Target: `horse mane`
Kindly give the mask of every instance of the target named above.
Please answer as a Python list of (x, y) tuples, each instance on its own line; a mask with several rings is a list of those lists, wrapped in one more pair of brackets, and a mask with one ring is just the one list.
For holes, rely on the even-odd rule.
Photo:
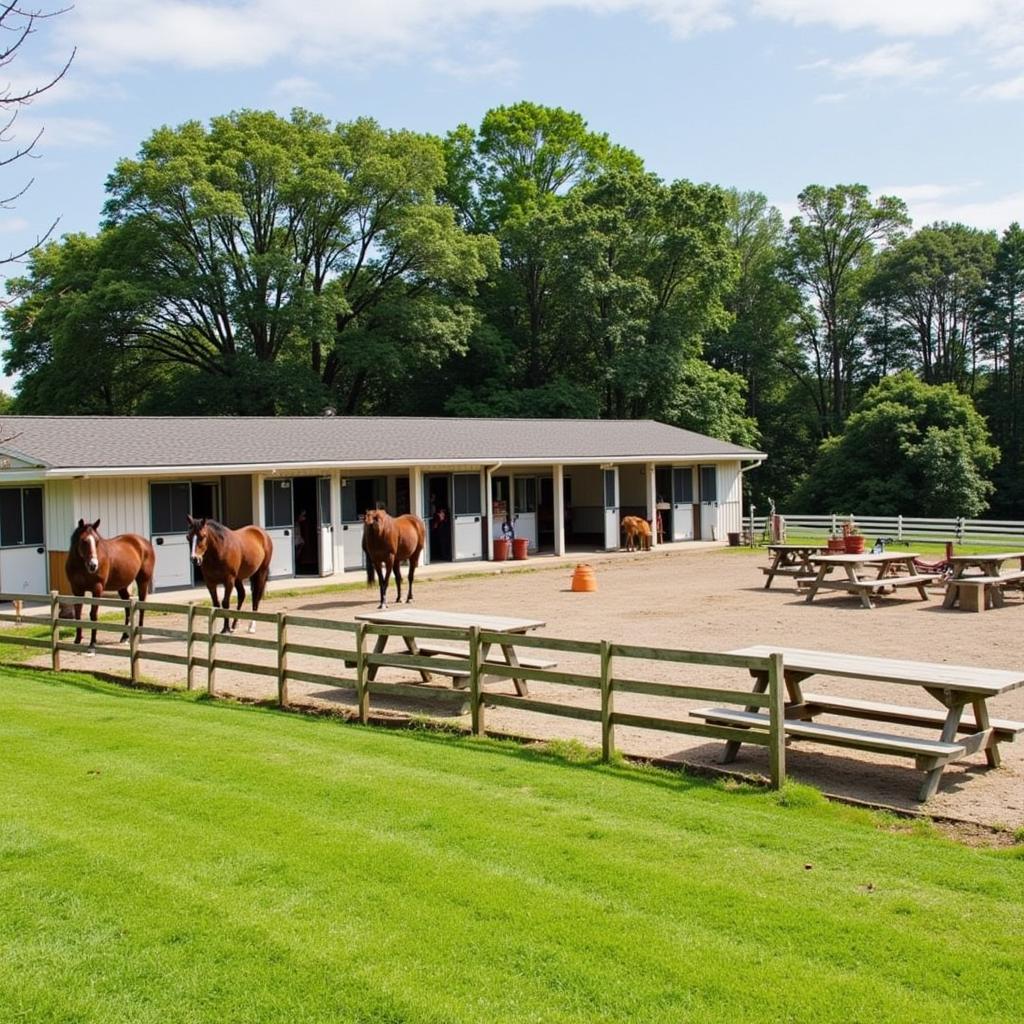
[(229, 529), (217, 520), (207, 518), (204, 525), (216, 536), (221, 539), (226, 539)]

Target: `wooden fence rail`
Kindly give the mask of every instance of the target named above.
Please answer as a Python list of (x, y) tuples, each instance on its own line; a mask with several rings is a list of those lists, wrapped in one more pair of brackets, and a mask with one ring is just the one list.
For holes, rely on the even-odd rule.
[[(70, 596), (54, 592), (48, 595), (0, 594), (0, 602), (16, 602), (16, 612), (0, 612), (0, 622), (46, 627), (47, 637), (30, 636), (7, 630), (0, 634), (6, 642), (50, 651), (53, 670), (61, 670), (61, 652), (83, 653), (83, 647), (61, 639), (61, 631), (80, 628), (129, 634), (127, 647), (104, 646), (102, 654), (128, 659), (130, 681), (139, 682), (143, 661), (182, 665), (187, 689), (196, 689), (196, 670), (205, 669), (207, 693), (216, 696), (218, 669), (275, 679), (278, 705), (290, 705), (289, 683), (298, 682), (354, 691), (361, 723), (368, 722), (371, 696), (456, 698), (469, 704), (472, 733), (485, 734), (485, 707), (500, 707), (600, 724), (603, 759), (613, 757), (617, 725), (768, 746), (771, 783), (778, 788), (785, 780), (784, 711), (784, 667), (782, 654), (757, 657), (538, 636), (510, 635), (472, 628), (431, 628), (346, 622), (286, 612), (239, 612), (200, 605)], [(767, 732), (688, 719), (616, 711), (616, 694), (636, 694), (666, 699), (738, 704), (752, 710), (767, 708)], [(646, 679), (626, 666), (645, 662), (733, 669), (768, 677), (767, 692)], [(570, 671), (484, 661), (484, 650), (512, 642), (515, 647), (580, 655), (593, 660), (592, 670)], [(484, 690), (483, 683), (491, 678), (524, 680), (595, 693), (597, 704), (582, 705)], [(62, 618), (62, 608), (76, 604), (128, 612), (128, 622)], [(273, 637), (221, 632), (224, 620), (237, 619), (273, 627)], [(466, 646), (437, 656), (418, 652), (417, 640), (453, 641)], [(224, 647), (274, 653), (272, 662), (252, 662), (224, 656)], [(375, 679), (381, 667), (420, 673), (422, 684)], [(139, 623), (142, 611), (183, 617), (184, 628)], [(141, 645), (144, 638), (183, 641), (186, 653), (148, 650)], [(324, 643), (295, 642), (289, 631), (294, 628), (327, 631)], [(299, 655), (324, 662), (322, 670), (294, 667), (289, 658)], [(465, 689), (432, 685), (432, 674), (445, 674), (464, 684)], [(388, 637), (404, 638), (408, 649), (400, 653), (383, 650)], [(22, 612), (23, 605), (48, 606), (48, 612)]]

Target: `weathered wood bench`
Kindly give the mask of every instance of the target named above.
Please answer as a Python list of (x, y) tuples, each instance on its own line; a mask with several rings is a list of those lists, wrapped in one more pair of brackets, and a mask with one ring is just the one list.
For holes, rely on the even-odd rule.
[[(933, 709), (904, 706), (837, 696), (803, 693), (803, 704), (787, 706), (787, 715), (798, 717), (832, 713), (854, 718), (904, 725), (941, 728), (948, 713), (943, 709)], [(1024, 734), (1024, 723), (1000, 719), (990, 719), (987, 728), (991, 728), (1000, 742), (1014, 742), (1019, 735)], [(980, 728), (972, 711), (963, 711), (958, 727), (958, 732), (973, 733)]]
[(995, 607), (1002, 607), (1004, 603), (1003, 591), (1009, 585), (1019, 585), (1024, 579), (1024, 569), (996, 576), (967, 576), (948, 581), (946, 607), (952, 607), (958, 603), (961, 610), (979, 612)]
[[(468, 648), (456, 643), (448, 644), (431, 642), (418, 644), (418, 649), (420, 654), (431, 656), (444, 656), (468, 658)], [(529, 668), (548, 669), (556, 666), (557, 662), (551, 659), (517, 656), (518, 665)], [(485, 660), (485, 664), (495, 664), (506, 665), (505, 659), (497, 654), (490, 652)]]
[[(791, 739), (822, 742), (829, 745), (859, 749), (889, 755), (914, 758), (918, 770), (928, 771), (966, 753), (966, 746), (958, 743), (855, 729), (787, 718), (784, 723), (785, 734)], [(706, 708), (689, 712), (692, 716), (704, 719), (713, 724), (733, 725), (768, 732), (769, 716), (760, 713), (723, 708)]]

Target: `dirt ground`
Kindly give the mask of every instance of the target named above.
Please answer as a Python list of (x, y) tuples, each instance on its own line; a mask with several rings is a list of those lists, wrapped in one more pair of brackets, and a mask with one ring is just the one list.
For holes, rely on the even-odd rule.
[[(573, 594), (569, 587), (572, 567), (532, 564), (534, 571), (417, 580), (416, 605), (421, 608), (518, 616), (545, 620), (547, 636), (726, 652), (756, 643), (1008, 669), (1021, 667), (1019, 639), (1024, 621), (1024, 600), (1009, 595), (1006, 607), (979, 614), (942, 609), (940, 590), (926, 603), (906, 588), (864, 610), (857, 599), (829, 591), (807, 606), (792, 581), (780, 578), (765, 592), (759, 566), (767, 564), (764, 552), (683, 549), (630, 555), (624, 553), (595, 561), (599, 591)], [(922, 809), (916, 798), (922, 776), (909, 760), (801, 743), (787, 749), (789, 777), (837, 795), (914, 811)], [(1024, 826), (1024, 741), (1000, 746), (1004, 761), (999, 769), (988, 768), (982, 753), (946, 767), (938, 794), (926, 805), (929, 813), (1011, 828)], [(722, 742), (619, 726), (615, 745), (625, 753), (705, 765), (719, 764)], [(576, 737), (590, 746), (601, 743), (598, 724), (491, 706), (486, 712), (487, 730), (543, 739)], [(370, 590), (270, 597), (261, 610), (298, 612), (348, 620), (376, 605)], [(737, 670), (683, 667), (646, 662), (614, 667), (617, 675), (748, 689), (751, 679)], [(938, 707), (930, 696), (916, 687), (817, 677), (806, 686), (814, 691), (907, 705)], [(616, 695), (616, 710), (682, 718), (696, 705), (662, 698)], [(274, 679), (218, 670), (218, 691), (248, 698), (271, 697)], [(446, 718), (468, 728), (468, 717), (432, 702), (399, 702), (374, 699), (373, 709)], [(293, 702), (352, 706), (352, 694), (346, 690), (291, 683)], [(588, 690), (532, 683), (530, 697), (597, 707), (596, 695)], [(125, 661), (102, 655), (63, 654), (64, 668), (124, 673)], [(990, 702), (992, 716), (1024, 721), (1023, 687)], [(745, 745), (732, 768), (743, 773), (767, 773), (766, 749)], [(145, 677), (179, 683), (180, 667), (143, 661)], [(345, 634), (291, 629), (291, 642), (330, 644)], [(225, 646), (221, 656), (269, 663), (272, 653)], [(560, 668), (596, 673), (596, 666), (582, 656), (556, 655)], [(292, 655), (291, 668), (326, 671), (327, 661)], [(179, 641), (146, 638), (144, 650), (183, 650)], [(513, 693), (512, 681), (494, 681), (486, 689)], [(411, 674), (389, 669), (380, 679), (411, 679)], [(150, 624), (177, 627), (173, 618), (152, 616)], [(847, 719), (844, 724), (862, 728), (889, 728)], [(101, 644), (113, 644), (114, 634), (101, 634)], [(266, 637), (270, 627), (261, 623), (256, 634)]]

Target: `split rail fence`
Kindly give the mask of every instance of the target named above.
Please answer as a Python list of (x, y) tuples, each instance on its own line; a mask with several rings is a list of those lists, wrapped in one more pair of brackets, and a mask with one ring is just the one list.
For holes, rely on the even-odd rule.
[[(361, 723), (369, 721), (371, 697), (456, 699), (469, 704), (472, 733), (483, 736), (487, 706), (505, 707), (600, 724), (603, 760), (609, 760), (614, 752), (616, 725), (768, 746), (771, 785), (778, 787), (785, 781), (784, 710), (784, 661), (781, 653), (760, 657), (516, 634), (515, 647), (590, 656), (592, 671), (565, 671), (483, 662), (484, 647), (509, 643), (509, 635), (473, 628), (429, 628), (342, 621), (308, 615), (227, 610), (204, 605), (70, 596), (54, 592), (48, 595), (0, 593), (0, 602), (15, 602), (15, 611), (0, 611), (0, 622), (48, 627), (46, 637), (3, 631), (3, 641), (49, 651), (53, 671), (60, 671), (62, 652), (84, 653), (86, 648), (61, 638), (61, 632), (75, 629), (80, 623), (61, 615), (62, 608), (76, 604), (127, 612), (127, 621), (81, 619), (81, 629), (129, 635), (126, 647), (104, 645), (101, 654), (128, 660), (128, 679), (138, 684), (144, 660), (182, 666), (186, 689), (205, 688), (212, 697), (218, 694), (217, 674), (219, 670), (267, 676), (275, 680), (277, 702), (282, 708), (290, 704), (289, 683), (300, 682), (353, 691)], [(749, 712), (767, 708), (767, 730), (711, 724), (684, 717), (662, 717), (616, 710), (615, 699), (620, 694), (743, 705)], [(734, 669), (768, 678), (765, 692), (645, 679), (630, 667), (646, 662)], [(599, 697), (599, 706), (586, 706), (483, 690), (483, 680), (498, 677), (590, 690)], [(369, 650), (367, 640), (383, 636), (464, 642), (466, 652), (442, 657)], [(451, 676), (466, 686), (461, 693), (449, 686), (379, 680), (370, 676), (385, 667)], [(273, 639), (220, 631), (225, 619), (268, 624), (274, 629)], [(260, 664), (231, 658), (224, 649), (244, 648), (273, 652), (272, 663)], [(185, 629), (140, 622), (141, 612), (185, 617)], [(184, 641), (184, 654), (143, 648), (142, 638)], [(302, 628), (326, 633), (323, 644), (296, 642), (289, 632)], [(296, 668), (291, 661), (297, 655), (324, 661), (324, 671)], [(37, 603), (47, 611), (21, 610)]]

